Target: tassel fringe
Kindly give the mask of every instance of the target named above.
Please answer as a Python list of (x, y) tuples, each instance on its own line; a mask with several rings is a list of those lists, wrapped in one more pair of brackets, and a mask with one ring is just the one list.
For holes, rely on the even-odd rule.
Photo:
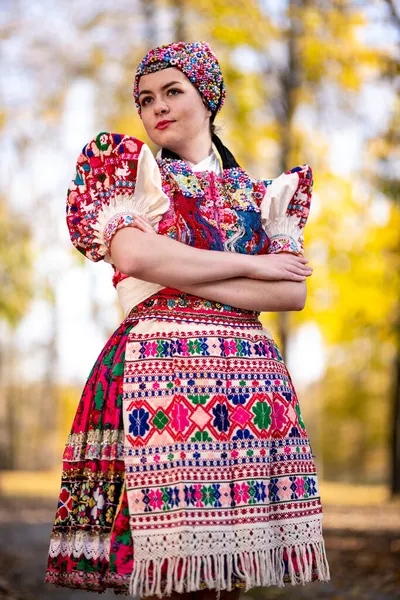
[[(134, 561), (134, 569), (131, 576), (129, 592), (132, 596), (140, 597), (156, 595), (160, 598), (171, 595), (174, 590), (179, 593), (192, 592), (200, 590), (200, 576), (202, 567), (207, 588), (217, 590), (217, 600), (219, 600), (221, 590), (232, 590), (232, 579), (234, 571), (245, 583), (245, 592), (255, 587), (277, 586), (284, 587), (284, 579), (285, 571), (284, 554), (285, 548), (280, 547), (271, 549), (240, 553), (199, 556), (149, 558)], [(290, 582), (292, 585), (305, 584), (312, 581), (312, 554), (314, 553), (318, 579), (322, 583), (330, 580), (329, 568), (323, 539), (322, 541), (293, 546), (286, 548), (287, 553)], [(161, 581), (162, 568), (165, 561), (168, 562), (166, 583), (162, 590)], [(153, 576), (151, 581), (149, 575), (151, 565), (153, 569)], [(297, 570), (293, 561), (295, 556)]]

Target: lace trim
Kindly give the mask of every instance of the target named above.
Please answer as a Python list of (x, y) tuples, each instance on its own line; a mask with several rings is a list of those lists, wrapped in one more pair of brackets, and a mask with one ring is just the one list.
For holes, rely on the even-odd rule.
[(109, 444), (124, 441), (124, 429), (111, 429), (103, 430), (97, 429), (95, 430), (91, 430), (87, 432), (71, 433), (68, 438), (68, 445), (82, 445), (83, 443), (87, 443), (94, 444), (92, 443)]
[(271, 242), (271, 246), (268, 250), (268, 253), (274, 253), (280, 251), (288, 251), (297, 254), (301, 254), (303, 251), (303, 228), (299, 227), (299, 220), (296, 214), (277, 218), (273, 220), (267, 219), (264, 222), (264, 229)]
[[(174, 589), (179, 593), (200, 590), (200, 574), (202, 570), (208, 587), (217, 590), (217, 599), (223, 589), (231, 590), (233, 570), (245, 581), (245, 592), (254, 587), (275, 585), (279, 587), (284, 587), (285, 573), (284, 555), (289, 556), (288, 565), (290, 581), (293, 585), (312, 581), (314, 556), (319, 581), (329, 581), (330, 576), (321, 527), (321, 518), (303, 518), (290, 523), (270, 524), (254, 524), (244, 525), (239, 529), (198, 529), (190, 531), (164, 531), (160, 534), (144, 532), (134, 532), (135, 560), (129, 590), (132, 595), (170, 595)], [(168, 558), (167, 584), (165, 589), (161, 590), (161, 567)], [(294, 554), (297, 565), (292, 564)], [(182, 571), (178, 577), (179, 566)]]
[(71, 556), (75, 558), (79, 558), (83, 555), (86, 559), (101, 560), (105, 560), (109, 561), (111, 534), (99, 534), (101, 533), (92, 534), (88, 532), (76, 532), (71, 537), (63, 534), (59, 535), (52, 535), (50, 543), (49, 554), (52, 558), (60, 555), (64, 557)]
[(63, 459), (69, 461), (75, 461), (87, 459), (94, 460), (113, 460), (123, 458), (124, 430), (95, 430), (76, 434), (70, 434), (68, 438), (67, 443), (64, 450)]

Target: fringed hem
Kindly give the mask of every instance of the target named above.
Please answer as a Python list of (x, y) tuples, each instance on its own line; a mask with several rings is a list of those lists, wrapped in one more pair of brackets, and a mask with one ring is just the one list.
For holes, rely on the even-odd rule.
[[(284, 587), (286, 582), (303, 585), (316, 579), (324, 583), (330, 581), (330, 573), (323, 539), (322, 541), (299, 545), (231, 554), (200, 556), (152, 558), (134, 562), (134, 568), (130, 579), (129, 592), (132, 596), (140, 597), (155, 595), (159, 597), (168, 596), (174, 591), (181, 593), (198, 591), (202, 589), (200, 576), (203, 572), (203, 580), (207, 588), (217, 590), (217, 600), (219, 600), (221, 590), (232, 591), (233, 574), (243, 580), (246, 593), (250, 588), (273, 586)], [(162, 567), (167, 560), (167, 571), (166, 584), (162, 590)], [(285, 553), (288, 558), (288, 574), (285, 569)], [(312, 576), (316, 571), (316, 578)]]

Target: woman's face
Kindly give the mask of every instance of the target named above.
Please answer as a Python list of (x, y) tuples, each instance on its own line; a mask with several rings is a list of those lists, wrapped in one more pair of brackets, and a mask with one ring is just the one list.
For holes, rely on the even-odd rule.
[(180, 150), (199, 141), (204, 139), (204, 135), (210, 139), (210, 120), (211, 112), (205, 105), (198, 91), (184, 74), (176, 68), (172, 67), (143, 76), (139, 79), (139, 99), (143, 124), (152, 142), (161, 147), (167, 148), (179, 154)]

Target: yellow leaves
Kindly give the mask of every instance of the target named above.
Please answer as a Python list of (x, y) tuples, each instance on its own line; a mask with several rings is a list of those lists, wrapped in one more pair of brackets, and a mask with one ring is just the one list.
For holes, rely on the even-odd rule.
[(22, 221), (20, 217), (12, 213), (5, 203), (0, 198), (0, 286), (1, 290), (0, 299), (0, 319), (7, 321), (11, 326), (15, 327), (24, 315), (33, 293), (32, 284), (32, 275), (33, 255), (30, 231), (27, 224)]
[(362, 78), (356, 73), (352, 65), (346, 64), (348, 65), (344, 65), (338, 76), (338, 82), (340, 86), (352, 91), (358, 91), (360, 88), (362, 82)]
[[(265, 44), (265, 40), (272, 35), (277, 35), (267, 15), (262, 12), (258, 3), (253, 0), (240, 0), (231, 3), (224, 0), (202, 0), (202, 2), (192, 2), (194, 9), (205, 16), (203, 39), (209, 39), (210, 35), (225, 46), (236, 48), (241, 45), (247, 45), (257, 49), (262, 50)], [(199, 39), (198, 23), (196, 20), (196, 31), (193, 31), (193, 39)]]
[(308, 298), (306, 307), (301, 314), (303, 318), (316, 320), (327, 343), (334, 344), (350, 341), (369, 331), (382, 342), (391, 338), (392, 316), (397, 301), (398, 287), (399, 257), (388, 249), (398, 244), (399, 209), (391, 207), (387, 224), (382, 226), (373, 222), (369, 213), (371, 197), (356, 197), (357, 189), (354, 183), (332, 175), (320, 173), (318, 185), (318, 194), (322, 199), (320, 211), (317, 217), (309, 221), (306, 231), (305, 253), (315, 271), (308, 281)]
[(382, 64), (383, 56), (376, 50), (368, 47), (364, 44), (360, 35), (360, 29), (366, 25), (366, 16), (361, 12), (353, 11), (348, 9), (343, 11), (338, 6), (324, 10), (315, 7), (305, 8), (297, 15), (302, 21), (303, 33), (297, 40), (301, 57), (301, 61), (304, 67), (307, 82), (316, 83), (322, 80), (330, 80), (351, 91), (358, 91), (365, 77), (369, 72), (374, 71)]

